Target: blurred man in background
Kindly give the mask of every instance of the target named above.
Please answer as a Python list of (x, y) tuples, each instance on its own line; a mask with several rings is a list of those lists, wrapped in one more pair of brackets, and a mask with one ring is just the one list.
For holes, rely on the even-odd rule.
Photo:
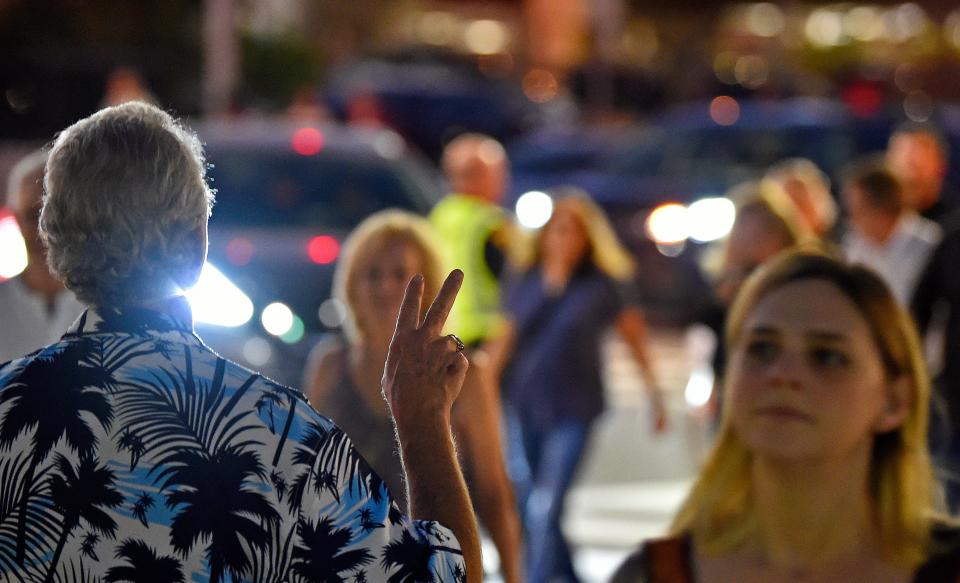
[(934, 221), (924, 218), (907, 205), (903, 188), (895, 175), (881, 163), (869, 161), (854, 165), (846, 174), (843, 184), (843, 196), (850, 228), (843, 241), (843, 253), (850, 262), (863, 264), (877, 272), (891, 288), (901, 305), (908, 306), (917, 282), (932, 253), (942, 236), (942, 231)]
[(469, 347), (477, 348), (497, 334), (502, 324), (499, 313), (500, 307), (499, 277), (505, 265), (510, 243), (512, 226), (507, 214), (499, 205), (505, 191), (508, 178), (508, 162), (505, 151), (499, 142), (487, 136), (476, 134), (464, 134), (453, 140), (444, 151), (441, 163), (452, 190), (431, 212), (430, 220), (442, 241), (446, 264), (461, 269), (465, 272), (464, 284), (450, 317), (451, 326)]
[(0, 362), (5, 362), (57, 341), (83, 309), (75, 297), (48, 269), (45, 248), (39, 236), (38, 224), (43, 192), (43, 172), (47, 157), (47, 152), (37, 151), (27, 156), (15, 165), (9, 177), (7, 193), (7, 205), (13, 213), (24, 239), (28, 258), (28, 265), (18, 277), (0, 284)]
[(924, 217), (942, 225), (953, 209), (953, 202), (944, 192), (944, 182), (947, 170), (947, 145), (945, 139), (937, 129), (928, 125), (911, 123), (898, 128), (891, 136), (886, 154), (886, 163), (902, 184), (905, 204)]

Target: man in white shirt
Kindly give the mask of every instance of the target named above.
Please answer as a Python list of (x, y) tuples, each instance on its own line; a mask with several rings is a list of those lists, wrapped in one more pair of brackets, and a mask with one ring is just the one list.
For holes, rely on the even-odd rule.
[(843, 200), (848, 215), (849, 229), (843, 241), (844, 256), (851, 262), (863, 264), (874, 270), (886, 281), (901, 304), (908, 306), (919, 278), (934, 249), (942, 237), (942, 229), (933, 221), (922, 217), (906, 205), (901, 185), (893, 173), (880, 163), (871, 163), (857, 166), (847, 173), (843, 185)]
[(55, 342), (68, 329), (83, 308), (72, 293), (64, 288), (63, 284), (50, 273), (46, 260), (46, 250), (39, 237), (38, 224), (43, 192), (43, 171), (47, 156), (46, 152), (38, 151), (23, 158), (12, 170), (8, 181), (7, 204), (13, 213), (24, 238), (28, 256), (28, 265), (22, 273), (11, 280), (0, 283), (0, 364)]

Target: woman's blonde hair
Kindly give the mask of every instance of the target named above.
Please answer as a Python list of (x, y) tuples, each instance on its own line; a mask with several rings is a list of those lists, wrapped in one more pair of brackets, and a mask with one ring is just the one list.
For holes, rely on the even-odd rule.
[[(772, 292), (793, 282), (813, 279), (831, 282), (855, 304), (868, 324), (880, 353), (889, 379), (907, 378), (912, 391), (908, 415), (899, 429), (875, 436), (870, 467), (869, 486), (878, 536), (884, 555), (894, 563), (910, 567), (920, 564), (930, 553), (930, 531), (934, 518), (935, 500), (933, 474), (926, 443), (930, 386), (917, 333), (910, 317), (899, 305), (885, 284), (873, 272), (809, 251), (788, 251), (775, 258), (749, 278), (732, 306), (727, 323), (726, 335), (731, 351), (740, 342), (745, 321), (751, 311)], [(733, 428), (730, 417), (730, 399), (727, 399), (718, 441), (671, 527), (673, 534), (691, 533), (705, 553), (716, 554), (729, 552), (744, 544), (756, 527), (752, 506), (751, 471), (752, 456)]]
[[(550, 193), (554, 201), (553, 215), (562, 210), (570, 211), (577, 217), (585, 232), (588, 241), (590, 261), (601, 271), (612, 278), (619, 280), (627, 280), (636, 273), (636, 264), (634, 260), (619, 240), (602, 209), (595, 203), (584, 190), (574, 187), (559, 187)], [(550, 222), (522, 242), (514, 258), (514, 262), (520, 271), (528, 270), (541, 261), (541, 251), (542, 237)]]
[(341, 257), (334, 275), (334, 298), (340, 301), (348, 309), (343, 328), (348, 339), (355, 343), (361, 341), (366, 331), (365, 323), (357, 318), (356, 309), (358, 302), (357, 278), (361, 266), (372, 256), (381, 251), (388, 245), (400, 242), (409, 244), (418, 250), (422, 261), (422, 273), (425, 277), (422, 310), (428, 309), (430, 300), (436, 296), (442, 283), (442, 264), (433, 232), (428, 222), (419, 216), (401, 210), (386, 210), (371, 215), (353, 230), (344, 243)]

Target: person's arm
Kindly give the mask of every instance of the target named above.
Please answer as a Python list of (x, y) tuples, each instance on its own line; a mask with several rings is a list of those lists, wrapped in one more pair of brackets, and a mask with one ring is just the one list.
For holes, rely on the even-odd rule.
[(472, 361), (465, 383), (454, 409), (454, 426), (464, 465), (469, 468), (470, 490), (478, 514), (496, 546), (500, 559), (502, 574), (506, 583), (519, 583), (523, 582), (522, 569), (522, 530), (512, 486), (506, 470), (501, 439), (501, 420), (498, 387), (490, 382), (489, 372), (483, 370), (483, 363)]
[(343, 351), (347, 349), (338, 341), (332, 339), (319, 342), (310, 352), (304, 372), (302, 386), (310, 404), (316, 409), (321, 409), (333, 387), (344, 372), (343, 367)]
[(625, 307), (617, 317), (615, 324), (617, 330), (627, 344), (633, 357), (639, 365), (644, 381), (644, 385), (650, 397), (654, 416), (654, 429), (659, 432), (665, 430), (667, 423), (667, 417), (662, 390), (648, 352), (648, 341), (646, 321), (641, 311), (633, 307)]
[(415, 276), (407, 286), (384, 371), (382, 387), (395, 419), (400, 446), (401, 459), (407, 479), (410, 516), (415, 519), (436, 521), (452, 531), (460, 543), (466, 567), (467, 581), (479, 583), (482, 579), (482, 563), (478, 529), (464, 480), (457, 461), (451, 430), (451, 407), (461, 390), (468, 367), (466, 357), (458, 351), (453, 341), (439, 335), (463, 278), (463, 273), (456, 269), (448, 277), (423, 320), (419, 322), (420, 307), (423, 290), (423, 276)]
[(499, 386), (501, 378), (505, 368), (511, 357), (516, 339), (516, 326), (512, 319), (504, 315), (498, 334), (493, 338), (486, 341), (481, 348), (487, 362), (483, 368), (485, 376), (489, 377), (494, 386)]

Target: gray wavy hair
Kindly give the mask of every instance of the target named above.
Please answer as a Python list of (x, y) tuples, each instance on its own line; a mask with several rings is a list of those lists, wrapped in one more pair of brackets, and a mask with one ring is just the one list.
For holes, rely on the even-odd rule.
[(204, 157), (199, 139), (164, 111), (143, 102), (131, 102), (101, 110), (62, 131), (54, 142), (46, 168), (44, 201), (40, 224), (41, 234), (48, 248), (49, 268), (84, 302), (93, 305), (119, 305), (165, 298), (175, 286), (183, 288), (195, 283), (206, 252), (198, 242), (198, 230), (204, 227), (212, 209), (213, 194), (206, 182)]

